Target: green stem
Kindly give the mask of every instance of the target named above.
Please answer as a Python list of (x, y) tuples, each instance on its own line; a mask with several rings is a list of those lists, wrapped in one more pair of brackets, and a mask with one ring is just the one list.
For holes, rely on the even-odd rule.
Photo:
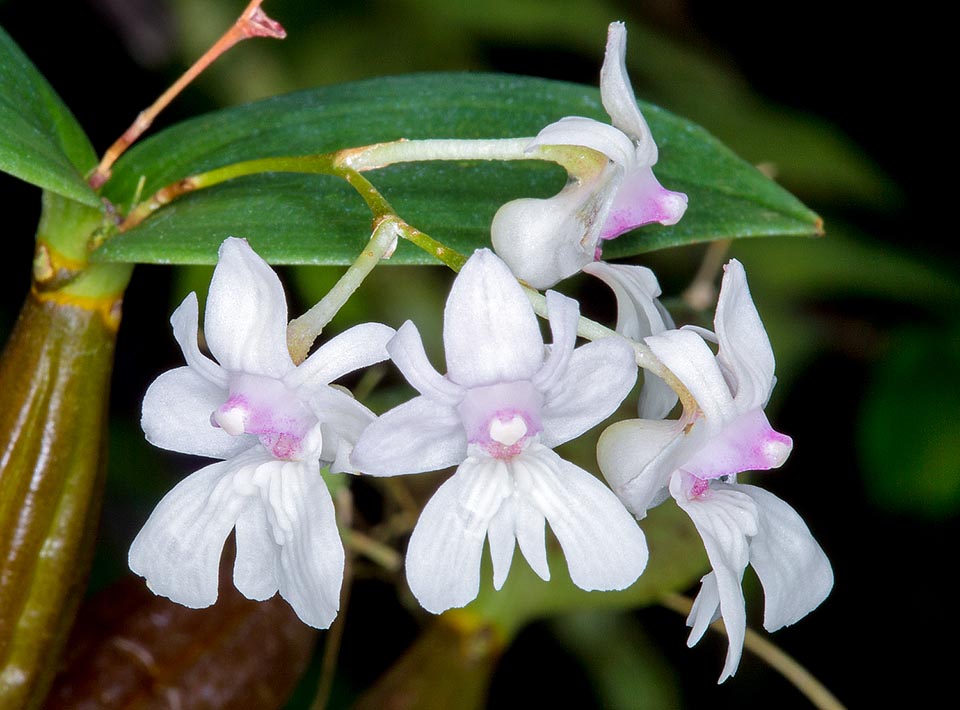
[(288, 348), (295, 363), (300, 363), (305, 359), (314, 342), (327, 324), (359, 287), (380, 260), (388, 257), (395, 249), (400, 231), (397, 217), (388, 218), (379, 221), (366, 247), (338, 281), (322, 299), (305, 313), (289, 323), (287, 332)]

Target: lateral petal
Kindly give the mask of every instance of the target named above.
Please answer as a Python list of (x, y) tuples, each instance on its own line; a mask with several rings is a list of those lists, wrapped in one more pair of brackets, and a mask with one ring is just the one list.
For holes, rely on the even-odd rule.
[(300, 365), (288, 373), (283, 379), (288, 386), (295, 389), (304, 384), (327, 384), (350, 372), (389, 359), (385, 344), (395, 335), (394, 329), (379, 323), (364, 323), (348, 329), (326, 342)]
[(514, 276), (500, 258), (488, 249), (480, 249), (474, 253), (460, 271), (452, 286), (445, 308), (443, 337), (449, 378), (458, 384), (469, 387), (488, 385), (500, 382), (530, 379), (540, 367), (544, 359), (544, 347), (537, 320), (532, 307)]
[(632, 347), (619, 337), (610, 337), (583, 345), (574, 351), (565, 370), (556, 376), (552, 386), (546, 393), (541, 415), (544, 429), (541, 435), (542, 443), (551, 448), (578, 436), (610, 416), (619, 406), (636, 382), (637, 370)]
[(557, 378), (562, 376), (566, 369), (574, 352), (579, 318), (579, 306), (578, 302), (554, 291), (548, 291), (545, 296), (552, 337), (552, 342), (548, 350), (547, 357), (542, 366), (532, 378), (533, 385), (540, 391), (547, 391), (553, 386)]
[(753, 498), (759, 512), (759, 531), (750, 541), (750, 561), (762, 583), (765, 594), (764, 627), (771, 632), (796, 622), (817, 607), (829, 594), (833, 585), (833, 574), (830, 562), (802, 519), (791, 506), (767, 491), (752, 485), (738, 484), (737, 489)]
[(422, 340), (416, 327), (412, 322), (407, 321), (398, 330), (395, 336), (388, 344), (387, 349), (392, 360), (410, 384), (423, 395), (449, 406), (454, 406), (460, 402), (464, 395), (464, 388), (438, 373), (429, 362), (423, 346)]
[(275, 272), (253, 250), (245, 240), (231, 237), (225, 240), (219, 250), (219, 260), (210, 284), (204, 322), (204, 332), (212, 354), (226, 370), (281, 377), (294, 367), (286, 344), (287, 308), (283, 288)]
[(197, 295), (192, 291), (174, 312), (170, 320), (173, 330), (175, 339), (180, 346), (186, 362), (188, 366), (204, 379), (224, 389), (227, 387), (228, 379), (227, 373), (216, 363), (203, 355), (199, 348), (198, 342), (199, 320)]

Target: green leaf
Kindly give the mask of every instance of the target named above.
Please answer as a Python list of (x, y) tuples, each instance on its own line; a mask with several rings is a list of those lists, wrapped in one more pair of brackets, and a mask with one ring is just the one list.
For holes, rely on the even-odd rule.
[[(118, 162), (105, 194), (124, 210), (138, 193), (145, 195), (188, 175), (253, 158), (314, 154), (401, 138), (484, 138), (532, 136), (549, 123), (567, 115), (584, 115), (607, 121), (596, 88), (533, 78), (486, 74), (437, 74), (383, 78), (294, 93), (210, 114), (175, 126), (134, 148)], [(98, 260), (161, 263), (214, 263), (218, 244), (228, 235), (245, 236), (266, 259), (275, 263), (345, 264), (353, 260), (369, 236), (369, 214), (358, 197), (334, 178), (274, 173), (247, 177), (194, 193), (165, 207), (139, 226), (106, 242), (93, 256)], [(661, 150), (657, 173), (664, 185), (690, 196), (689, 212), (675, 228), (645, 228), (607, 244), (605, 254), (611, 258), (720, 238), (778, 235), (812, 235), (820, 232), (819, 218), (781, 188), (732, 153), (702, 129), (655, 106), (641, 104)], [(471, 162), (400, 165), (367, 174), (404, 219), (446, 245), (465, 253), (489, 243), (489, 222), (501, 204), (522, 196), (546, 197), (559, 191), (567, 176), (553, 164)], [(393, 258), (393, 263), (433, 263), (431, 258), (404, 243)]]
[(100, 208), (100, 200), (82, 177), (97, 164), (96, 155), (80, 125), (49, 84), (5, 31), (0, 27), (0, 151), (0, 169), (23, 180), (68, 198)]

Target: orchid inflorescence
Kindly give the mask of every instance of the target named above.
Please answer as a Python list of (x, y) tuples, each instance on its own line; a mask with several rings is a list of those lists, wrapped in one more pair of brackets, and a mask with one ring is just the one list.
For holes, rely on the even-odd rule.
[[(326, 629), (338, 614), (345, 556), (334, 505), (322, 472), (379, 478), (456, 468), (422, 509), (406, 550), (406, 577), (414, 597), (431, 613), (467, 605), (479, 595), (483, 547), (488, 540), (496, 590), (506, 583), (516, 545), (537, 576), (549, 581), (546, 526), (561, 546), (572, 582), (584, 590), (625, 590), (644, 573), (649, 550), (638, 520), (669, 498), (688, 514), (704, 543), (710, 566), (688, 619), (694, 644), (718, 615), (725, 623), (730, 645), (721, 681), (737, 671), (747, 622), (740, 578), (751, 563), (766, 593), (764, 625), (769, 631), (797, 621), (824, 601), (834, 582), (829, 561), (795, 510), (767, 491), (737, 480), (738, 474), (782, 466), (794, 442), (771, 427), (764, 410), (775, 383), (773, 353), (738, 260), (724, 267), (713, 330), (677, 326), (659, 301), (660, 287), (649, 268), (600, 262), (603, 242), (647, 223), (674, 224), (682, 218), (688, 198), (661, 186), (653, 174), (658, 149), (639, 109), (624, 68), (625, 29), (617, 22), (610, 29), (600, 91), (612, 125), (576, 116), (545, 127), (527, 146), (569, 167), (569, 184), (553, 198), (516, 200), (501, 207), (492, 224), (492, 249), (479, 249), (462, 265), (446, 301), (443, 328), (446, 374), (431, 366), (416, 326), (408, 321), (397, 330), (378, 323), (358, 324), (326, 342), (298, 365), (287, 350), (287, 307), (281, 280), (244, 239), (224, 240), (207, 298), (203, 332), (213, 360), (199, 348), (197, 296), (190, 294), (170, 319), (187, 365), (160, 375), (144, 396), (142, 425), (149, 441), (160, 447), (220, 460), (190, 475), (164, 497), (132, 544), (128, 562), (153, 591), (188, 607), (202, 608), (216, 601), (219, 561), (225, 539), (236, 530), (235, 587), (256, 601), (281, 593), (307, 625)], [(600, 279), (614, 291), (618, 305), (616, 332), (576, 347), (581, 310), (577, 301), (550, 289), (544, 294), (551, 341), (546, 345), (525, 283), (541, 290), (582, 271)], [(419, 395), (378, 417), (334, 381), (344, 375), (389, 359)], [(638, 364), (646, 368), (636, 418), (615, 422), (600, 435), (596, 458), (605, 482), (553, 451), (613, 416), (635, 386)], [(680, 399), (679, 418), (668, 418)]]

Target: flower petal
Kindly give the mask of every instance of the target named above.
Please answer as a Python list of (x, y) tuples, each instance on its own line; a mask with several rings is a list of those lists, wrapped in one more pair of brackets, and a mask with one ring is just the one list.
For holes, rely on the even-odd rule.
[(626, 43), (626, 28), (622, 22), (614, 22), (609, 25), (607, 42), (600, 80), (601, 100), (614, 125), (632, 138), (636, 145), (636, 157), (640, 164), (652, 166), (658, 161), (658, 151), (649, 128), (638, 107), (625, 65)]
[(667, 331), (646, 338), (646, 343), (657, 357), (683, 384), (691, 393), (704, 415), (706, 427), (715, 432), (735, 419), (739, 413), (728, 385), (713, 353), (700, 335), (689, 330), (680, 329)]
[(323, 464), (331, 464), (331, 472), (336, 473), (354, 470), (348, 459), (353, 447), (368, 425), (375, 420), (373, 413), (349, 394), (335, 387), (323, 386), (310, 394), (308, 401), (315, 415), (320, 419), (322, 428), (322, 450), (319, 457)]
[(499, 510), (491, 520), (487, 534), (489, 542), (493, 571), (493, 582), (495, 590), (501, 590), (510, 569), (516, 545), (516, 526), (515, 501), (509, 496), (503, 502)]
[(156, 446), (177, 452), (223, 459), (228, 459), (256, 445), (258, 440), (250, 435), (232, 436), (211, 424), (211, 415), (228, 398), (228, 392), (200, 375), (191, 367), (181, 367), (161, 374), (149, 387), (143, 401), (141, 425), (149, 442)]
[(632, 347), (620, 337), (610, 337), (583, 345), (575, 350), (566, 369), (554, 381), (553, 385), (546, 393), (541, 415), (544, 429), (541, 435), (542, 443), (551, 448), (578, 436), (611, 415), (619, 406), (636, 382), (637, 370)]
[(735, 259), (726, 264), (715, 319), (716, 334), (719, 342), (718, 361), (735, 379), (734, 395), (738, 408), (742, 411), (765, 406), (775, 383), (774, 371), (775, 367), (774, 355), (767, 335), (748, 288), (745, 271), (741, 263)]
[(606, 216), (600, 235), (601, 239), (612, 239), (630, 230), (649, 224), (674, 225), (681, 219), (687, 208), (688, 199), (685, 194), (668, 190), (662, 187), (649, 166), (637, 166), (626, 173)]
[(186, 362), (188, 366), (204, 379), (225, 389), (228, 383), (227, 373), (216, 363), (201, 353), (198, 343), (199, 322), (198, 317), (198, 303), (196, 294), (191, 292), (174, 312), (171, 317), (170, 321), (173, 328), (175, 339), (180, 346)]
[(627, 508), (638, 518), (645, 517), (649, 509), (663, 501), (661, 494), (668, 484), (671, 476), (685, 456), (686, 447), (683, 423), (670, 420), (649, 420), (641, 419), (616, 422), (602, 433), (597, 446), (598, 465), (604, 477)]
[(715, 573), (711, 572), (701, 578), (701, 587), (694, 601), (686, 621), (687, 626), (691, 628), (690, 634), (688, 638), (688, 647), (695, 645), (702, 637), (711, 623), (719, 619), (720, 597)]
[(462, 400), (464, 395), (464, 388), (439, 374), (430, 363), (426, 355), (420, 335), (415, 325), (408, 320), (400, 327), (395, 336), (388, 344), (387, 348), (392, 360), (410, 384), (422, 394), (434, 400), (453, 407)]
[[(674, 328), (673, 319), (658, 300), (661, 290), (653, 271), (645, 267), (630, 265), (616, 265), (598, 261), (584, 267), (583, 271), (600, 279), (613, 290), (617, 303), (617, 318), (616, 331), (633, 340), (640, 341), (649, 336)], [(644, 372), (644, 381), (638, 409), (641, 418), (660, 419), (666, 417), (678, 401), (677, 394), (660, 378), (648, 372)]]
[(386, 350), (386, 344), (395, 334), (394, 329), (379, 323), (365, 323), (350, 328), (326, 342), (300, 365), (286, 375), (283, 379), (288, 386), (295, 389), (304, 383), (317, 384), (327, 384), (350, 372), (388, 359), (389, 355)]
[(704, 480), (726, 476), (750, 470), (767, 470), (781, 466), (786, 460), (792, 450), (793, 443), (791, 438), (773, 430), (762, 409), (753, 409), (738, 416), (718, 431), (685, 461), (682, 466), (684, 471)]
[(533, 385), (540, 391), (550, 390), (555, 380), (565, 372), (573, 354), (577, 335), (577, 327), (579, 319), (579, 305), (577, 301), (554, 291), (547, 291), (546, 298), (547, 311), (552, 333), (552, 342), (545, 362), (532, 379)]
[(153, 592), (190, 608), (204, 608), (214, 603), (218, 595), (219, 563), (224, 543), (248, 500), (234, 485), (234, 478), (244, 467), (253, 466), (268, 456), (262, 449), (253, 449), (235, 458), (210, 465), (186, 477), (162, 499), (132, 543), (128, 557), (130, 569), (145, 579), (148, 586)]
[(354, 470), (377, 476), (388, 476), (437, 470), (461, 463), (467, 456), (467, 439), (459, 416), (455, 409), (443, 405), (425, 396), (419, 396), (389, 411), (371, 423), (359, 438), (351, 455)]
[(544, 515), (563, 549), (572, 582), (584, 590), (619, 590), (628, 587), (639, 577), (646, 565), (648, 554), (644, 535), (634, 519), (612, 492), (597, 479), (582, 469), (562, 459), (549, 448), (534, 445), (510, 463), (515, 475), (517, 495), (524, 497)]
[(287, 600), (303, 622), (316, 628), (327, 629), (338, 613), (344, 566), (344, 553), (337, 526), (333, 502), (316, 463), (278, 461), (271, 474), (266, 499), (272, 518), (273, 535), (280, 545), (278, 578), (280, 595)]
[(220, 247), (219, 260), (211, 281), (205, 314), (204, 331), (207, 342), (213, 355), (226, 370), (281, 377), (294, 367), (286, 345), (287, 309), (283, 288), (275, 272), (253, 250), (245, 240), (230, 237)]
[(634, 143), (628, 135), (618, 128), (593, 119), (576, 116), (562, 118), (542, 129), (529, 145), (527, 150), (545, 146), (580, 146), (588, 148), (604, 155), (611, 161), (627, 170), (635, 167), (637, 154)]
[(407, 579), (412, 592), (424, 608), (433, 613), (439, 613), (449, 608), (464, 606), (476, 597), (479, 589), (480, 563), (484, 540), (491, 522), (512, 488), (506, 466), (501, 462), (490, 458), (479, 459), (471, 457), (437, 491), (426, 505), (411, 536), (406, 557)]
[(544, 347), (537, 320), (532, 307), (516, 279), (504, 263), (491, 250), (481, 249), (476, 251), (462, 268), (452, 286), (445, 308), (443, 337), (449, 378), (458, 384), (469, 387), (482, 386), (502, 382), (530, 379), (540, 367), (544, 358)]
[(273, 536), (271, 527), (263, 505), (258, 496), (251, 496), (236, 522), (236, 554), (233, 576), (234, 585), (244, 596), (252, 600), (261, 601), (271, 598), (279, 590), (279, 548)]
[[(683, 476), (677, 474), (671, 479), (670, 490), (679, 505), (690, 517), (702, 538), (714, 573), (721, 613), (729, 640), (726, 662), (718, 682), (722, 682), (735, 673), (741, 658), (746, 626), (745, 604), (741, 587), (742, 576), (749, 559), (748, 539), (758, 532), (758, 510), (751, 497), (738, 491), (735, 486), (715, 483), (701, 495), (692, 497), (684, 489)], [(687, 645), (692, 645), (699, 639), (691, 635)]]
[(514, 496), (515, 504), (515, 520), (517, 541), (523, 555), (534, 572), (543, 580), (549, 581), (551, 577), (547, 558), (545, 532), (545, 518), (543, 514), (526, 500), (520, 497)]
[(753, 498), (759, 512), (759, 531), (750, 541), (750, 561), (762, 583), (765, 594), (764, 627), (771, 632), (796, 622), (814, 609), (827, 597), (833, 586), (833, 572), (829, 561), (803, 521), (793, 508), (773, 494), (752, 485), (738, 484), (737, 489)]

